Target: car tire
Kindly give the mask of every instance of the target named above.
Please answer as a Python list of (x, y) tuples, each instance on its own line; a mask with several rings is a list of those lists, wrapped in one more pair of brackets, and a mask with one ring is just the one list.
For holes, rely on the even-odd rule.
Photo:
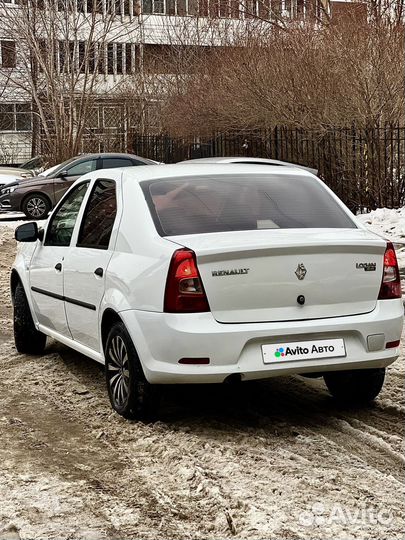
[(26, 216), (30, 219), (38, 220), (46, 218), (49, 213), (51, 209), (51, 204), (49, 200), (46, 196), (39, 193), (33, 193), (26, 197), (23, 202), (22, 206), (22, 210)]
[(123, 322), (117, 322), (112, 327), (108, 335), (105, 348), (105, 369), (107, 388), (111, 404), (116, 412), (125, 418), (149, 421), (155, 417), (157, 404), (157, 394), (156, 387), (150, 384), (146, 379), (136, 350)]
[(384, 382), (385, 374), (385, 368), (379, 368), (375, 369), (368, 369), (347, 371), (329, 372), (324, 374), (324, 380), (329, 391), (338, 401), (350, 404), (358, 404), (370, 402), (375, 399), (381, 390)]
[(31, 313), (27, 298), (23, 287), (21, 283), (18, 283), (15, 289), (13, 311), (14, 333), (14, 339), (16, 348), (19, 353), (39, 355), (43, 353), (46, 343), (47, 336), (36, 329)]

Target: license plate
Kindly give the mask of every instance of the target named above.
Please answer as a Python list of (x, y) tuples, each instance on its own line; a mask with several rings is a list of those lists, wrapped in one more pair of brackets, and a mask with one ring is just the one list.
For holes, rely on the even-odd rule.
[(262, 353), (264, 363), (283, 362), (298, 360), (327, 358), (332, 357), (341, 357), (346, 356), (345, 344), (343, 339), (328, 339), (326, 340), (292, 342), (282, 342), (274, 344), (270, 344), (262, 345)]

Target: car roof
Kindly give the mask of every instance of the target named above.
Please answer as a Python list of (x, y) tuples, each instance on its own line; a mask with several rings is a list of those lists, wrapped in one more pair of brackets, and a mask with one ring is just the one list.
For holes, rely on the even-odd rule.
[(276, 164), (274, 165), (286, 163), (281, 161), (273, 159), (267, 158), (254, 157), (236, 156), (230, 156), (226, 157), (222, 156), (215, 157), (211, 157), (199, 158), (184, 160), (178, 163), (218, 163), (223, 162), (227, 163), (250, 162), (261, 162), (265, 163)]
[(81, 154), (77, 156), (75, 156), (71, 159), (76, 159), (78, 160), (84, 158), (88, 159), (89, 158), (114, 158), (118, 157), (123, 158), (131, 158), (144, 160), (149, 161), (153, 161), (146, 158), (140, 156), (128, 153), (113, 153), (109, 152), (111, 153), (95, 153)]
[(44, 179), (52, 180), (65, 168), (74, 166), (79, 164), (90, 159), (109, 158), (116, 158), (133, 159), (141, 162), (146, 165), (154, 164), (158, 163), (143, 157), (132, 154), (124, 153), (90, 153), (88, 154), (82, 154), (71, 158), (65, 161), (50, 168), (52, 170), (45, 175), (41, 177)]
[(317, 174), (317, 169), (298, 164), (293, 163), (275, 159), (267, 158), (253, 157), (235, 156), (233, 157), (216, 157), (198, 158), (179, 162), (179, 164), (194, 163), (247, 163), (268, 165), (283, 166), (295, 167), (305, 169), (313, 174)]
[[(105, 171), (119, 171), (124, 181), (139, 182), (158, 179), (183, 178), (189, 176), (201, 177), (202, 176), (235, 175), (235, 176), (245, 174), (255, 175), (262, 174), (270, 175), (301, 176), (308, 176), (315, 177), (310, 173), (302, 169), (291, 167), (268, 166), (264, 167), (257, 167), (253, 164), (194, 164), (153, 165), (146, 167), (107, 169)], [(95, 171), (86, 176), (91, 177), (100, 176), (100, 171)]]

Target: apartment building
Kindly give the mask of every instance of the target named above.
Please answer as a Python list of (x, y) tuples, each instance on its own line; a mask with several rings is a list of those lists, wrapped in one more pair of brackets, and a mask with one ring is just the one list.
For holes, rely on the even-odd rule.
[[(143, 0), (142, 7), (138, 0), (29, 0), (23, 4), (18, 4), (18, 0), (0, 0), (0, 54), (0, 162), (21, 163), (40, 148), (40, 119), (33, 106), (31, 86), (23, 82), (33, 76), (30, 70), (37, 70), (37, 80), (41, 81), (47, 66), (39, 61), (30, 60), (30, 48), (36, 48), (36, 57), (41, 54), (51, 56), (51, 69), (55, 80), (60, 76), (77, 72), (82, 76), (76, 80), (78, 89), (86, 76), (91, 82), (91, 91), (94, 96), (86, 127), (83, 150), (108, 150), (108, 139), (125, 138), (127, 131), (146, 127), (150, 132), (159, 130), (158, 96), (154, 95), (154, 83), (157, 75), (169, 75), (166, 60), (180, 47), (199, 47), (208, 50), (212, 47), (222, 45), (221, 36), (231, 36), (246, 25), (261, 23), (271, 18), (284, 24), (299, 23), (310, 18), (316, 24), (325, 13), (330, 13), (329, 0)], [(50, 36), (49, 28), (39, 31), (35, 41), (26, 44), (25, 33), (10, 33), (10, 25), (5, 24), (7, 13), (15, 15), (20, 10), (32, 9), (51, 14), (55, 19), (69, 12), (71, 20), (79, 21), (68, 34), (59, 29)], [(132, 92), (135, 87), (142, 96), (143, 104), (140, 108), (137, 99), (123, 100), (122, 96)], [(100, 38), (99, 26), (108, 18), (109, 22)], [(125, 146), (121, 139), (118, 145)]]

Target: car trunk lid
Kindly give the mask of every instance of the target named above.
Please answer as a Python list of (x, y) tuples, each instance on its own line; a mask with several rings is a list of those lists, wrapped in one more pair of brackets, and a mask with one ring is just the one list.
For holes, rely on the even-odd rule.
[(198, 267), (211, 310), (216, 320), (222, 323), (242, 323), (303, 320), (346, 316), (370, 312), (375, 308), (381, 281), (385, 241), (372, 233), (361, 229), (274, 229), (268, 230), (222, 232), (203, 235), (189, 235), (168, 237), (171, 241), (193, 250), (196, 254)]

